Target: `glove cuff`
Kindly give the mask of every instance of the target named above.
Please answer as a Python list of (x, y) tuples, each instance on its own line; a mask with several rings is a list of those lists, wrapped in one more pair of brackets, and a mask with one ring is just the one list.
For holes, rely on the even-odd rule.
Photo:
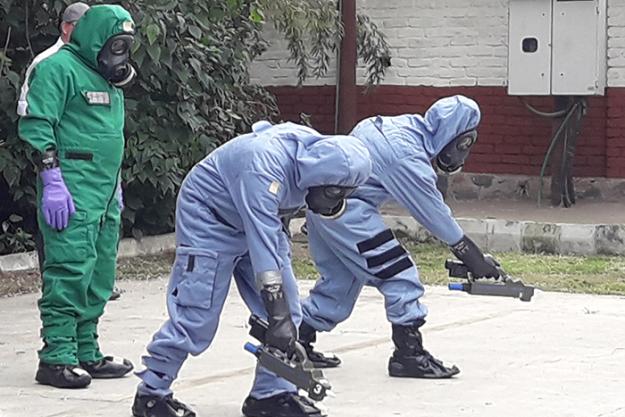
[(261, 291), (261, 297), (268, 314), (269, 321), (273, 320), (278, 321), (286, 318), (290, 318), (290, 311), (286, 297), (282, 289), (282, 285), (280, 284), (265, 285)]
[(270, 270), (268, 271), (264, 271), (256, 274), (256, 280), (257, 288), (261, 290), (272, 286), (277, 285), (281, 288), (282, 280), (282, 275), (281, 271), (277, 270)]
[(450, 249), (454, 255), (460, 259), (473, 249), (477, 247), (473, 241), (468, 237), (465, 234), (458, 242), (450, 246)]
[(43, 152), (41, 156), (40, 166), (40, 170), (43, 171), (59, 167), (59, 163), (56, 150), (51, 149)]

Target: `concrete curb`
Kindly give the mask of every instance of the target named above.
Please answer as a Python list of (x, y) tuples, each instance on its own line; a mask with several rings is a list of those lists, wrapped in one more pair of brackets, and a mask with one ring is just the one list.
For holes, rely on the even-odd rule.
[[(568, 255), (625, 255), (625, 224), (614, 224), (610, 225), (592, 224), (547, 223), (528, 221), (513, 221), (494, 219), (458, 218), (458, 222), (465, 232), (485, 251), (506, 252), (542, 253)], [(172, 233), (158, 236), (148, 236), (140, 240), (130, 239), (123, 239), (120, 244), (119, 254), (121, 258), (158, 254), (175, 250), (175, 235)], [(426, 242), (434, 240), (430, 234), (410, 216), (401, 216), (387, 215), (383, 217), (387, 225), (399, 235), (405, 236), (417, 242)], [(37, 256), (35, 252), (29, 252), (0, 256), (0, 272), (17, 271), (38, 268)], [(291, 220), (290, 229), (293, 236), (301, 234), (300, 230), (304, 222), (303, 217)]]
[(157, 255), (166, 252), (174, 251), (176, 246), (175, 237), (175, 233), (163, 234), (165, 235), (149, 236), (145, 237), (139, 240), (129, 238), (121, 240), (118, 254), (119, 252), (119, 257), (124, 258), (134, 257), (142, 255)]
[[(495, 252), (515, 252), (586, 256), (591, 255), (625, 255), (625, 224), (614, 224), (610, 225), (592, 224), (551, 223), (528, 221), (512, 221), (500, 219), (457, 218), (458, 222), (463, 229), (483, 250)], [(417, 242), (426, 242), (435, 240), (426, 229), (409, 216), (384, 215), (384, 221), (399, 236), (405, 236)], [(296, 219), (291, 223), (290, 230), (293, 235), (299, 234), (303, 219)]]
[[(120, 243), (119, 252), (119, 257), (124, 258), (134, 257), (142, 255), (157, 255), (166, 252), (175, 250), (175, 233), (154, 236), (148, 236), (138, 240), (132, 238), (122, 239)], [(32, 252), (22, 253), (0, 256), (0, 272), (5, 272), (18, 271), (38, 268), (38, 258), (36, 252)]]
[[(511, 252), (540, 253), (566, 255), (625, 255), (625, 224), (614, 224), (610, 225), (592, 224), (551, 223), (528, 221), (513, 221), (497, 219), (458, 218), (458, 223), (472, 239), (485, 250), (497, 252)], [(434, 239), (425, 229), (409, 216), (385, 216), (385, 220), (391, 229), (405, 234), (416, 241), (423, 242)]]

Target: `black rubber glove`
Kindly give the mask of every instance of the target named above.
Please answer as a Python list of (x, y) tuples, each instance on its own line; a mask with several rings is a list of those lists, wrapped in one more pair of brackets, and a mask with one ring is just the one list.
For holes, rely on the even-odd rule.
[(294, 351), (294, 346), (297, 339), (297, 330), (292, 320), (287, 300), (282, 290), (282, 284), (274, 284), (263, 287), (261, 291), (261, 295), (268, 314), (268, 329), (265, 336), (265, 343), (284, 352), (290, 357)]
[(498, 269), (499, 264), (495, 259), (490, 256), (485, 256), (479, 248), (470, 238), (465, 235), (459, 242), (451, 246), (451, 250), (457, 258), (461, 260), (467, 267), (474, 277), (479, 278), (500, 278), (500, 273)]

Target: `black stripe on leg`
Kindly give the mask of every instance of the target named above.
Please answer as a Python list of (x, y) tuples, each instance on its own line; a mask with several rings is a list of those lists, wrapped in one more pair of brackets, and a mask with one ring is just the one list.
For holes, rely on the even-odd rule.
[(406, 253), (406, 250), (400, 245), (398, 245), (378, 255), (370, 257), (366, 259), (368, 268), (371, 268), (383, 265), (385, 263), (393, 259), (398, 258)]
[(380, 233), (370, 239), (364, 240), (357, 244), (357, 247), (360, 254), (367, 252), (376, 248), (394, 239), (394, 235), (390, 229), (386, 229)]
[(186, 271), (189, 272), (193, 272), (195, 267), (195, 255), (189, 255), (188, 260)]
[(387, 279), (391, 278), (399, 273), (412, 267), (413, 265), (412, 261), (407, 256), (394, 263), (388, 267), (382, 270), (375, 274), (376, 277), (382, 279)]

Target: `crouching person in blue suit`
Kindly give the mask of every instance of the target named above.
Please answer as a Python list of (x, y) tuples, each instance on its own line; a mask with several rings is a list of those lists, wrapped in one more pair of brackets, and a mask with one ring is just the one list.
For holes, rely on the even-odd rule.
[[(168, 319), (147, 347), (148, 355), (143, 357), (144, 370), (138, 374), (141, 380), (133, 406), (133, 414), (138, 417), (192, 417), (196, 414), (172, 396), (171, 386), (188, 354), (197, 355), (206, 350), (213, 340), (235, 268), (239, 263), (250, 265), (253, 273), (237, 278), (237, 286), (251, 312), (269, 321), (266, 343), (285, 352), (291, 352), (297, 337), (297, 328), (301, 321), (301, 307), (295, 279), (291, 266), (289, 243), (279, 216), (305, 207), (322, 216), (336, 216), (344, 207), (345, 197), (366, 180), (372, 170), (368, 151), (357, 139), (347, 136), (324, 136), (312, 129), (290, 123), (273, 126), (267, 122), (258, 122), (253, 127), (253, 132), (238, 137), (221, 146), (193, 168), (184, 181), (178, 197), (176, 216), (176, 254), (167, 294)], [(248, 417), (317, 417), (321, 415), (319, 409), (307, 399), (298, 395), (294, 385), (259, 367), (251, 392), (243, 406), (243, 414)]]
[(479, 106), (473, 101), (461, 95), (438, 100), (423, 116), (372, 117), (361, 122), (349, 134), (359, 139), (371, 155), (373, 171), (367, 182), (349, 197), (344, 215), (333, 221), (309, 211), (306, 219), (310, 251), (321, 277), (302, 304), (304, 317), (300, 330), (300, 340), (305, 346), (311, 359), (317, 367), (334, 367), (340, 365), (340, 359), (313, 350), (317, 331), (329, 331), (349, 317), (364, 284), (376, 287), (384, 295), (387, 318), (392, 323), (392, 334), (395, 350), (389, 362), (389, 375), (397, 377), (430, 378), (448, 378), (460, 372), (457, 367), (447, 367), (424, 349), (420, 328), (425, 322), (427, 308), (419, 301), (424, 292), (416, 266), (406, 251), (383, 222), (379, 209), (387, 200), (395, 200), (409, 210), (413, 217), (439, 239), (449, 245), (453, 253), (465, 263), (476, 277), (499, 277), (493, 261), (485, 257), (473, 241), (464, 235), (436, 186), (437, 177), (432, 162), (442, 171), (449, 174), (460, 171), (477, 137), (476, 130), (480, 120)]

